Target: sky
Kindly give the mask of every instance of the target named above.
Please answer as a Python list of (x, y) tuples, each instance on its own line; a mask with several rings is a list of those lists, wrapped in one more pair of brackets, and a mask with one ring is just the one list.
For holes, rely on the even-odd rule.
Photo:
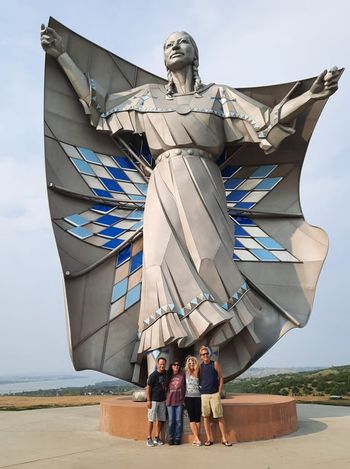
[(306, 221), (327, 230), (330, 240), (330, 249), (318, 285), (312, 315), (306, 328), (291, 331), (257, 362), (255, 366), (274, 367), (329, 366), (350, 363), (350, 313), (348, 287), (349, 251), (347, 247), (350, 225), (346, 215), (350, 186), (349, 140), (350, 66), (350, 3), (345, 0), (297, 0), (293, 2), (268, 0), (202, 1), (171, 2), (149, 1), (39, 1), (23, 2), (13, 0), (1, 9), (0, 24), (1, 75), (2, 95), (1, 99), (0, 202), (0, 376), (21, 373), (72, 372), (66, 333), (62, 274), (49, 217), (44, 169), (43, 98), (44, 54), (39, 43), (40, 26), (52, 16), (74, 31), (122, 57), (158, 75), (165, 76), (162, 54), (162, 44), (171, 31), (186, 30), (196, 39), (200, 54), (200, 73), (204, 83), (216, 82), (236, 87), (256, 86), (287, 82), (317, 75), (323, 70), (334, 65), (346, 68), (337, 93), (327, 103), (311, 140), (303, 168), (301, 186), (301, 201)]

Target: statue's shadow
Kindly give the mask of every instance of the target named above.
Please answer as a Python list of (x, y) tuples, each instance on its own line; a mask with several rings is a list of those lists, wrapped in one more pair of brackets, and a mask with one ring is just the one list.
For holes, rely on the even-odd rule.
[(298, 419), (298, 426), (297, 431), (287, 436), (286, 437), (286, 438), (290, 438), (299, 437), (303, 436), (320, 432), (325, 430), (329, 427), (328, 426), (327, 424), (321, 421), (316, 420), (309, 418), (305, 418), (307, 419)]
[(328, 426), (324, 419), (339, 417), (350, 416), (350, 407), (325, 405), (313, 405), (297, 404), (298, 420), (298, 427), (297, 431), (287, 436), (287, 438), (292, 438), (320, 432), (326, 430)]

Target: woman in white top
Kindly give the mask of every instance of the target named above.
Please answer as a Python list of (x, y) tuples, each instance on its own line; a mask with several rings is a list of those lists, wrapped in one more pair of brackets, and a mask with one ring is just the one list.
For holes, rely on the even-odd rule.
[(188, 413), (189, 418), (190, 422), (190, 426), (194, 437), (193, 446), (201, 446), (200, 436), (201, 410), (201, 400), (199, 388), (199, 365), (197, 360), (194, 356), (189, 356), (186, 360), (185, 367), (186, 379), (186, 383), (185, 406)]

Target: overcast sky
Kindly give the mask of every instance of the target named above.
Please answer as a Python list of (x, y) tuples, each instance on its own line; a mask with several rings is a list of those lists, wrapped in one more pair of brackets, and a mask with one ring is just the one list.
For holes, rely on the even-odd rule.
[(330, 238), (330, 250), (319, 282), (311, 320), (304, 329), (291, 331), (255, 365), (281, 367), (350, 364), (349, 252), (348, 248), (350, 227), (348, 213), (350, 178), (349, 110), (350, 104), (350, 4), (347, 0), (243, 1), (189, 1), (183, 2), (137, 1), (39, 1), (23, 2), (12, 0), (1, 11), (1, 72), (0, 235), (1, 270), (0, 325), (0, 375), (30, 372), (69, 372), (73, 370), (69, 357), (64, 316), (63, 283), (58, 256), (49, 219), (44, 170), (43, 123), (43, 90), (44, 54), (39, 45), (40, 23), (47, 23), (50, 15), (83, 36), (146, 69), (163, 76), (162, 44), (166, 36), (174, 30), (188, 30), (196, 39), (200, 53), (200, 72), (204, 83), (215, 82), (238, 87), (279, 83), (313, 76), (334, 65), (347, 68), (341, 80), (339, 91), (329, 100), (312, 137), (302, 172), (301, 199), (305, 218), (309, 223), (325, 228)]

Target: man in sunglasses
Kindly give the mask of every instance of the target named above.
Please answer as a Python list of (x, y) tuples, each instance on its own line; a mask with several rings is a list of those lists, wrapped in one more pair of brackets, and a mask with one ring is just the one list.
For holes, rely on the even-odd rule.
[(232, 446), (232, 444), (227, 441), (225, 424), (223, 414), (223, 409), (220, 396), (223, 388), (224, 381), (221, 369), (217, 361), (210, 360), (209, 349), (205, 346), (201, 346), (200, 351), (199, 351), (201, 360), (200, 371), (200, 386), (202, 409), (202, 415), (204, 419), (204, 426), (206, 434), (206, 438), (205, 446), (211, 446), (213, 443), (213, 435), (210, 423), (211, 416), (218, 421), (218, 423), (222, 439), (221, 440), (223, 445), (228, 446)]

